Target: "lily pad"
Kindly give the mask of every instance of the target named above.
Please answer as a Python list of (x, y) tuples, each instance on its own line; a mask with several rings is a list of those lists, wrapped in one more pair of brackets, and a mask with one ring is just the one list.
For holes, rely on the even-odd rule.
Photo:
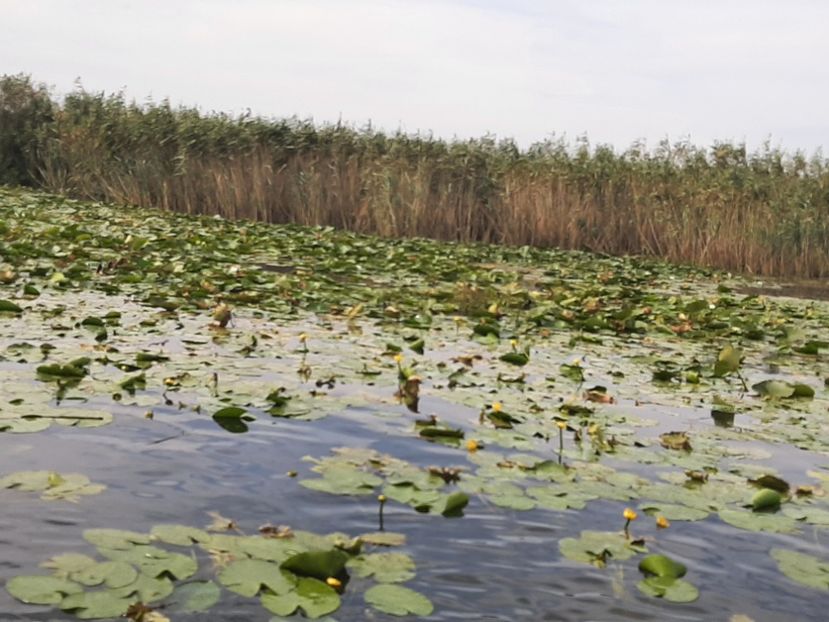
[(637, 583), (637, 588), (644, 594), (676, 603), (687, 603), (695, 601), (699, 598), (699, 592), (697, 588), (687, 581), (680, 579), (651, 576)]
[(771, 548), (770, 555), (777, 563), (779, 570), (790, 579), (805, 586), (824, 591), (829, 591), (829, 560), (823, 560), (814, 556), (782, 548)]
[(83, 587), (77, 583), (65, 579), (61, 579), (49, 576), (17, 576), (10, 579), (6, 584), (7, 591), (15, 598), (25, 603), (44, 605), (55, 605), (60, 603), (66, 596), (83, 592)]
[(430, 600), (418, 592), (402, 586), (381, 584), (369, 588), (364, 595), (365, 600), (368, 604), (382, 612), (397, 616), (413, 615), (428, 616), (433, 612), (434, 608)]

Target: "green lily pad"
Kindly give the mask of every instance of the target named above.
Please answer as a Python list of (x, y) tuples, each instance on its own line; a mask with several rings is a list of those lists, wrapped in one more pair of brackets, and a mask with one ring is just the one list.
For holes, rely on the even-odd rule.
[(330, 577), (336, 577), (341, 574), (349, 558), (347, 554), (339, 550), (329, 550), (327, 551), (316, 551), (302, 552), (287, 559), (281, 564), (282, 568), (300, 576), (315, 578), (323, 582)]
[(221, 596), (221, 589), (212, 581), (195, 581), (193, 582), (184, 584), (176, 588), (171, 597), (172, 604), (169, 610), (175, 613), (185, 613), (202, 612), (206, 611), (215, 605), (219, 600)]
[(300, 608), (308, 618), (315, 619), (336, 611), (340, 605), (340, 598), (336, 591), (325, 583), (313, 578), (304, 577), (299, 579), (295, 589), (289, 592), (281, 594), (267, 592), (261, 596), (262, 606), (270, 612), (280, 616), (290, 616)]
[(210, 537), (208, 533), (203, 530), (187, 526), (170, 524), (171, 525), (157, 525), (152, 528), (150, 534), (153, 539), (169, 544), (181, 546), (190, 546), (194, 543), (206, 541)]
[(135, 602), (131, 597), (122, 595), (117, 590), (106, 590), (102, 591), (77, 593), (66, 597), (59, 605), (62, 610), (71, 612), (80, 619), (109, 619), (123, 616), (131, 605)]
[(687, 570), (686, 566), (662, 554), (653, 554), (645, 557), (641, 560), (638, 567), (641, 572), (663, 578), (672, 578), (674, 579), (682, 577), (686, 574)]
[(455, 492), (446, 498), (441, 514), (446, 517), (458, 517), (463, 515), (463, 509), (469, 504), (469, 496), (462, 492)]
[(122, 561), (111, 561), (93, 564), (70, 574), (70, 578), (75, 581), (85, 586), (95, 586), (103, 584), (111, 588), (118, 588), (126, 586), (134, 582), (137, 578), (138, 572), (134, 567), (127, 563)]
[(369, 588), (364, 595), (365, 600), (368, 604), (382, 612), (397, 616), (411, 615), (428, 616), (433, 612), (434, 608), (430, 600), (422, 594), (408, 588), (395, 585), (381, 584)]
[(132, 549), (137, 545), (145, 545), (150, 543), (150, 535), (129, 531), (110, 529), (89, 529), (83, 532), (84, 539), (98, 547), (107, 549), (126, 550)]
[(779, 570), (790, 579), (805, 586), (829, 592), (829, 560), (822, 560), (814, 556), (782, 548), (771, 548), (770, 555), (777, 563)]
[(623, 533), (615, 532), (581, 531), (580, 538), (564, 538), (559, 541), (559, 549), (562, 555), (571, 560), (596, 566), (603, 567), (611, 560), (623, 561), (647, 550), (642, 546), (634, 545), (627, 539)]
[(219, 582), (228, 589), (243, 596), (250, 597), (256, 596), (262, 589), (267, 589), (276, 594), (284, 594), (293, 590), (296, 584), (296, 578), (290, 573), (283, 570), (276, 564), (261, 560), (240, 560), (232, 563), (221, 571), (218, 577)]
[(398, 583), (407, 581), (415, 577), (415, 565), (410, 556), (402, 553), (375, 553), (373, 554), (366, 554), (350, 559), (347, 564), (347, 568), (357, 576), (363, 578), (371, 577), (381, 583)]
[(49, 576), (17, 576), (10, 579), (6, 584), (7, 591), (15, 598), (25, 603), (44, 605), (55, 605), (60, 603), (66, 596), (83, 592), (83, 587), (76, 582)]
[(782, 500), (782, 495), (775, 490), (764, 488), (755, 493), (751, 500), (751, 507), (756, 512), (773, 510), (779, 508)]
[(798, 526), (795, 520), (787, 516), (776, 514), (769, 514), (724, 509), (719, 511), (719, 516), (721, 520), (738, 528), (753, 531), (757, 531), (777, 533), (793, 533), (798, 531)]
[(23, 310), (20, 306), (13, 302), (8, 300), (0, 299), (0, 313), (7, 313), (20, 314)]
[(699, 592), (697, 588), (685, 580), (667, 577), (651, 576), (637, 583), (637, 587), (642, 593), (671, 602), (678, 603), (687, 603), (695, 601), (699, 598)]

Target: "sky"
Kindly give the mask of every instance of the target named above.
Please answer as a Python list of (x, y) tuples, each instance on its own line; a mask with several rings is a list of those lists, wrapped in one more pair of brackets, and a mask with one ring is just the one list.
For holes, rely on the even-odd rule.
[(0, 74), (26, 73), (52, 86), (58, 96), (72, 90), (78, 78), (87, 90), (124, 93), (137, 101), (170, 99), (173, 103), (232, 113), (250, 112), (269, 117), (296, 116), (322, 122), (369, 123), (387, 131), (428, 132), (446, 138), (489, 135), (514, 139), (523, 146), (554, 136), (573, 140), (581, 136), (622, 149), (641, 139), (653, 147), (662, 139), (708, 145), (717, 140), (745, 141), (752, 148), (768, 140), (775, 146), (810, 152), (829, 146), (829, 35), (829, 3), (821, 1), (711, 0), (129, 0), (0, 0)]

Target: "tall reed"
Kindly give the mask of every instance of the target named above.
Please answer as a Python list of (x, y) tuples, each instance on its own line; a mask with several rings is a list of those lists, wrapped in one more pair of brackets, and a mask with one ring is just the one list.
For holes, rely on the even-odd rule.
[(166, 101), (137, 106), (121, 97), (77, 90), (60, 102), (45, 99), (45, 90), (23, 75), (0, 79), (0, 139), (0, 183), (28, 183), (76, 197), (231, 218), (332, 226), (387, 236), (420, 236), (440, 239), (584, 249), (609, 254), (639, 254), (753, 274), (816, 277), (829, 275), (829, 163), (821, 157), (786, 153), (767, 145), (751, 154), (740, 144), (718, 143), (709, 148), (663, 142), (653, 150), (637, 144), (622, 153), (602, 145), (546, 141), (523, 150), (508, 140), (443, 141), (429, 136), (385, 133), (338, 124), (317, 126), (295, 118), (278, 120), (202, 113), (192, 108), (174, 108)]

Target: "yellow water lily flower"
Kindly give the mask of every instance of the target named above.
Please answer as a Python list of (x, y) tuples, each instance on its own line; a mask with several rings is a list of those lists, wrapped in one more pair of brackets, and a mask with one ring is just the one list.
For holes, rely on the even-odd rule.
[(492, 411), (496, 413), (498, 413), (502, 412), (503, 408), (502, 404), (499, 402), (494, 402), (492, 405)]
[(403, 361), (403, 355), (398, 353), (394, 355), (394, 361), (399, 364)]
[(656, 517), (656, 524), (658, 528), (663, 529), (670, 527), (670, 523), (664, 516), (660, 515)]
[(476, 452), (480, 447), (479, 443), (475, 440), (471, 439), (466, 441), (466, 449), (470, 452)]
[(629, 508), (625, 508), (623, 512), (623, 517), (628, 521), (632, 521), (636, 520), (638, 516), (637, 514), (633, 509)]
[(334, 577), (328, 577), (326, 580), (326, 584), (333, 588), (337, 589), (341, 587), (342, 586), (342, 582), (336, 578)]

